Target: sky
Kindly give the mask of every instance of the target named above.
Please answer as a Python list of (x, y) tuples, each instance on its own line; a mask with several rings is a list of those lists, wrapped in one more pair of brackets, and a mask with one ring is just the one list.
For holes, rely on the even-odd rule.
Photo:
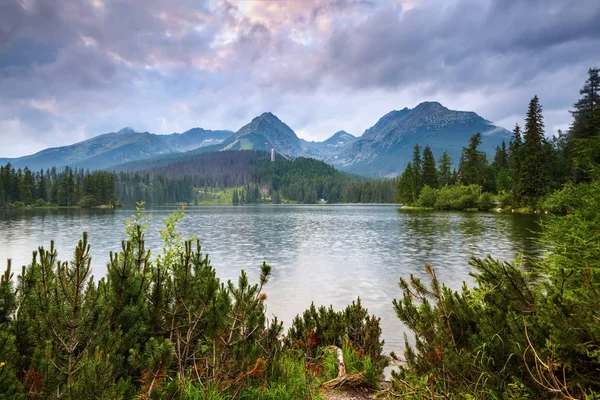
[(390, 110), (413, 107), (423, 101), (438, 101), (450, 109), (473, 111), (507, 129), (523, 121), (529, 100), (537, 94), (544, 108), (547, 136), (569, 126), (571, 110), (590, 67), (600, 67), (600, 0), (235, 0), (0, 0), (0, 157), (19, 157), (49, 147), (65, 145), (126, 127), (156, 133), (182, 132), (193, 127), (237, 130), (262, 112), (271, 111), (306, 140), (323, 140), (342, 129), (358, 136)]

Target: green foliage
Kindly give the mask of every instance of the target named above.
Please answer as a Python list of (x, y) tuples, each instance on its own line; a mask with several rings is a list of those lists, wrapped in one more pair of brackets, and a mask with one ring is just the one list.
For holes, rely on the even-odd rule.
[(412, 275), (409, 280), (400, 279), (403, 299), (393, 301), (397, 315), (415, 334), (413, 346), (406, 337), (405, 364), (393, 374), (392, 387), (397, 392), (410, 390), (417, 394), (430, 397), (493, 399), (500, 398), (595, 398), (600, 389), (596, 376), (600, 366), (600, 327), (598, 323), (600, 304), (600, 217), (597, 211), (600, 206), (600, 184), (593, 183), (567, 188), (549, 198), (546, 202), (570, 213), (564, 217), (554, 217), (544, 224), (544, 232), (541, 245), (549, 251), (543, 259), (533, 260), (534, 268), (528, 271), (522, 268), (522, 262), (505, 263), (490, 258), (470, 260), (476, 284), (472, 289), (464, 284), (461, 291), (454, 291), (439, 282), (432, 266), (426, 266), (429, 285)]
[(573, 173), (572, 178), (574, 182), (585, 182), (593, 179), (598, 180), (597, 168), (600, 163), (600, 157), (598, 156), (600, 148), (600, 68), (591, 68), (588, 72), (588, 77), (583, 87), (580, 91), (582, 98), (577, 101), (574, 106), (573, 117), (573, 121), (567, 138), (568, 148), (571, 152)]
[(410, 161), (397, 183), (397, 188), (396, 201), (406, 205), (414, 205), (418, 198), (417, 188), (415, 185), (416, 178), (415, 177), (415, 171)]
[(519, 185), (522, 191), (522, 198), (525, 204), (529, 206), (535, 205), (538, 199), (547, 192), (549, 185), (549, 175), (548, 177), (549, 166), (546, 147), (546, 140), (544, 134), (544, 126), (541, 106), (538, 97), (535, 96), (530, 102), (525, 125), (524, 140), (520, 157), (520, 164), (521, 168), (519, 178)]
[(443, 210), (463, 210), (477, 208), (477, 205), (479, 197), (480, 187), (477, 185), (464, 186), (460, 185), (454, 185), (452, 186), (447, 186), (440, 189), (437, 200), (435, 204), (435, 208)]
[(421, 207), (432, 208), (436, 205), (438, 198), (439, 194), (439, 190), (432, 188), (427, 185), (425, 185), (420, 194), (417, 204)]
[(15, 170), (9, 162), (4, 166), (0, 166), (0, 206), (8, 205), (19, 206), (31, 205), (38, 207), (45, 206), (49, 203), (61, 206), (76, 206), (87, 207), (103, 205), (117, 205), (115, 194), (114, 175), (108, 172), (96, 171), (92, 172), (66, 167), (62, 173), (57, 173), (56, 169), (34, 172), (27, 168)]
[(438, 172), (436, 168), (434, 156), (428, 144), (423, 151), (422, 172), (422, 182), (424, 186), (428, 186), (432, 188), (437, 188), (439, 185), (439, 181)]
[[(310, 398), (317, 395), (319, 385), (326, 377), (322, 372), (327, 356), (306, 331), (291, 329), (288, 337), (306, 337), (304, 345), (282, 339), (283, 326), (277, 319), (267, 321), (264, 304), (266, 295), (263, 290), (271, 274), (271, 267), (265, 263), (261, 264), (259, 282), (253, 285), (243, 270), (237, 280), (222, 283), (197, 241), (183, 239), (176, 229), (184, 215), (183, 208), (164, 220), (162, 251), (154, 257), (145, 247), (145, 234), (149, 226), (140, 201), (135, 215), (125, 223), (128, 237), (118, 253), (111, 253), (106, 276), (96, 282), (91, 276), (89, 246), (86, 233), (75, 249), (72, 262), (60, 262), (52, 241), (49, 250), (40, 247), (14, 284), (9, 266), (0, 281), (0, 388), (9, 398), (122, 399), (199, 399), (259, 398), (284, 399)], [(366, 376), (375, 384), (386, 364), (378, 319), (369, 316), (358, 300), (341, 313), (323, 309), (319, 316), (313, 306), (307, 313), (309, 324), (318, 321), (319, 340), (324, 343), (350, 344)]]
[[(381, 331), (379, 319), (369, 315), (367, 310), (362, 307), (360, 297), (343, 311), (337, 312), (330, 308), (321, 307), (317, 309), (314, 304), (300, 316), (295, 317), (284, 341), (286, 348), (304, 349), (309, 357), (313, 358), (317, 357), (320, 348), (333, 345), (344, 349), (345, 352), (353, 356), (344, 362), (355, 360), (359, 363), (355, 367), (356, 372), (368, 373), (372, 387), (377, 387), (378, 382), (389, 361), (382, 354), (384, 341), (380, 340)], [(337, 366), (332, 367), (331, 363), (336, 364), (330, 360), (329, 371), (337, 370)]]
[(494, 197), (491, 193), (487, 192), (485, 192), (480, 195), (477, 202), (477, 206), (479, 210), (484, 211), (488, 211), (493, 208), (494, 208), (496, 204), (495, 201)]
[(13, 287), (11, 268), (11, 263), (9, 259), (5, 273), (0, 278), (0, 388), (3, 388), (0, 398), (9, 398), (20, 399), (24, 398), (22, 384), (17, 377), (17, 365), (15, 362), (17, 358), (17, 351), (14, 333), (8, 329), (9, 324), (16, 309), (16, 293)]
[(462, 184), (469, 185), (483, 185), (486, 179), (485, 170), (487, 167), (487, 161), (485, 153), (478, 150), (478, 148), (481, 143), (481, 133), (477, 133), (470, 138), (468, 147), (463, 148), (463, 150), (460, 162), (459, 169), (460, 180)]
[(453, 174), (451, 169), (452, 165), (452, 161), (447, 151), (444, 151), (440, 157), (438, 161), (438, 170), (439, 176), (440, 186), (444, 186), (454, 184)]

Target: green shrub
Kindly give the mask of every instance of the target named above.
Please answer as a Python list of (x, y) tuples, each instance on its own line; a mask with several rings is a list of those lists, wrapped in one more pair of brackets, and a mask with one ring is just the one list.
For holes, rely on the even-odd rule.
[(495, 200), (493, 195), (491, 193), (485, 192), (487, 193), (482, 193), (479, 197), (477, 206), (479, 210), (484, 211), (488, 211), (496, 206)]
[(503, 208), (510, 207), (512, 204), (512, 196), (510, 192), (500, 192), (496, 197), (499, 207)]
[(34, 206), (37, 207), (43, 207), (47, 205), (46, 201), (43, 199), (39, 198), (34, 202)]
[(439, 194), (434, 208), (445, 210), (463, 210), (477, 207), (479, 196), (480, 187), (477, 185), (464, 186), (460, 185), (453, 185), (449, 186), (446, 186), (439, 190)]
[(541, 206), (542, 210), (558, 214), (567, 214), (573, 212), (575, 209), (587, 206), (597, 190), (597, 184), (580, 184), (578, 185), (565, 185), (563, 189), (552, 193), (544, 199)]
[(475, 285), (469, 288), (465, 283), (460, 291), (452, 290), (439, 281), (432, 266), (426, 266), (429, 283), (413, 275), (408, 279), (400, 279), (404, 297), (393, 302), (397, 316), (414, 332), (414, 344), (410, 344), (406, 337), (405, 364), (392, 374), (392, 390), (399, 393), (411, 390), (417, 398), (450, 398), (481, 399), (516, 398), (597, 398), (600, 388), (597, 372), (600, 368), (600, 325), (597, 318), (600, 305), (600, 200), (600, 183), (567, 187), (545, 200), (556, 210), (569, 212), (566, 216), (554, 216), (545, 221), (541, 244), (547, 252), (542, 259), (532, 260), (533, 266), (525, 270), (520, 262), (500, 262), (488, 256), (484, 259), (473, 258), (470, 263), (474, 270)]
[(417, 203), (421, 207), (432, 208), (435, 206), (438, 196), (438, 190), (425, 185), (421, 191)]
[[(310, 358), (317, 358), (321, 348), (329, 346), (336, 346), (344, 349), (347, 368), (350, 371), (354, 362), (358, 362), (357, 372), (363, 372), (362, 365), (363, 359), (369, 358), (369, 373), (376, 376), (378, 381), (388, 363), (388, 359), (383, 354), (383, 342), (380, 338), (381, 334), (380, 319), (369, 315), (367, 310), (361, 306), (360, 297), (343, 311), (337, 312), (330, 308), (321, 307), (317, 309), (314, 304), (300, 316), (295, 317), (284, 341), (285, 348), (303, 349)], [(337, 363), (334, 368), (337, 372)]]

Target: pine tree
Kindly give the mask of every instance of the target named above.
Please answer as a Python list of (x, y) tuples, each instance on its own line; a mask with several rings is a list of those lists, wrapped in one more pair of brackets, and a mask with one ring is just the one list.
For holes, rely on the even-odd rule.
[(497, 146), (496, 151), (492, 165), (493, 166), (497, 168), (507, 168), (509, 167), (508, 162), (508, 154), (505, 141), (503, 140), (501, 146)]
[(403, 173), (398, 181), (397, 186), (396, 197), (396, 201), (406, 205), (410, 205), (415, 204), (416, 200), (417, 200), (415, 184), (414, 169), (411, 162), (409, 162)]
[(37, 188), (36, 193), (37, 191), (37, 198), (46, 201), (48, 201), (47, 195), (46, 180), (43, 170), (39, 171)]
[(477, 133), (469, 139), (469, 146), (463, 149), (463, 150), (459, 166), (459, 171), (463, 185), (469, 185), (474, 184), (481, 185), (485, 184), (485, 169), (487, 166), (487, 160), (485, 154), (477, 149), (481, 143), (481, 133)]
[(239, 203), (239, 198), (237, 189), (234, 189), (232, 197), (232, 205), (238, 205)]
[(447, 151), (445, 150), (440, 157), (438, 161), (438, 167), (440, 186), (444, 186), (453, 184), (454, 182), (452, 171), (451, 169), (452, 165), (452, 161)]
[(422, 172), (422, 184), (430, 187), (431, 188), (439, 188), (439, 179), (438, 174), (435, 163), (435, 158), (428, 144), (424, 149), (423, 153)]
[(509, 149), (508, 158), (511, 175), (511, 191), (512, 203), (516, 206), (520, 205), (523, 196), (523, 192), (521, 176), (521, 159), (522, 147), (523, 145), (520, 126), (517, 123), (513, 131), (513, 136), (509, 143)]
[(528, 206), (535, 206), (538, 198), (547, 192), (549, 184), (548, 169), (549, 166), (545, 148), (546, 142), (544, 135), (544, 128), (542, 108), (536, 95), (530, 102), (526, 118), (523, 146), (520, 159), (520, 169), (519, 184), (525, 201)]
[(415, 202), (423, 186), (422, 173), (422, 169), (421, 146), (418, 144), (416, 144), (413, 149), (412, 174), (413, 181), (411, 185)]
[(569, 146), (572, 150), (573, 178), (573, 182), (582, 182), (589, 181), (592, 177), (593, 172), (600, 163), (600, 68), (593, 68), (588, 71), (588, 78), (580, 92), (582, 98), (577, 101), (574, 106), (574, 111), (572, 111), (573, 121), (569, 131)]

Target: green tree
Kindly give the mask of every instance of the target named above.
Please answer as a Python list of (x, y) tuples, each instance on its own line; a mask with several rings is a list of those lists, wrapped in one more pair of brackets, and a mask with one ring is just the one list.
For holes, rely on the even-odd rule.
[(592, 173), (600, 163), (600, 68), (591, 68), (588, 72), (588, 77), (583, 87), (580, 91), (581, 97), (575, 104), (572, 112), (573, 120), (569, 132), (569, 145), (572, 151), (573, 177), (573, 182), (582, 182), (589, 181), (592, 177)]
[(461, 176), (461, 182), (465, 185), (470, 185), (474, 184), (481, 185), (485, 184), (485, 170), (487, 166), (487, 160), (485, 154), (478, 149), (481, 143), (481, 133), (477, 133), (469, 139), (469, 146), (463, 149), (459, 167), (459, 173)]
[(438, 172), (436, 168), (434, 156), (429, 145), (426, 145), (423, 152), (422, 171), (422, 182), (424, 186), (428, 186), (435, 189), (439, 187), (439, 181)]
[(547, 192), (549, 185), (548, 169), (549, 167), (546, 148), (546, 140), (544, 134), (544, 127), (542, 111), (542, 107), (537, 96), (534, 96), (529, 105), (526, 120), (522, 152), (520, 152), (520, 162), (519, 185), (522, 190), (523, 197), (527, 205), (531, 206), (535, 206), (539, 198)]
[(414, 176), (415, 174), (414, 169), (411, 162), (409, 162), (403, 173), (397, 183), (396, 201), (406, 205), (410, 205), (414, 204), (418, 198), (416, 191), (415, 182), (416, 180)]
[(33, 175), (29, 168), (25, 167), (22, 175), (20, 176), (19, 185), (20, 201), (26, 204), (32, 204), (34, 199), (35, 189), (35, 183)]
[(447, 151), (445, 150), (440, 157), (438, 161), (439, 176), (440, 186), (444, 186), (453, 184), (454, 180), (452, 170), (452, 161)]
[(423, 186), (422, 167), (421, 146), (418, 144), (416, 144), (413, 149), (412, 174), (412, 181), (411, 188), (413, 192), (414, 202), (417, 199)]
[(513, 132), (513, 136), (509, 144), (509, 165), (511, 172), (511, 194), (513, 205), (518, 206), (521, 202), (523, 195), (523, 191), (521, 175), (522, 151), (523, 144), (520, 125), (516, 124)]
[(237, 189), (234, 189), (232, 197), (232, 204), (234, 205), (238, 205), (239, 203), (239, 198)]
[(503, 140), (501, 146), (497, 146), (496, 151), (492, 165), (493, 166), (497, 168), (509, 168), (508, 153), (505, 141)]

